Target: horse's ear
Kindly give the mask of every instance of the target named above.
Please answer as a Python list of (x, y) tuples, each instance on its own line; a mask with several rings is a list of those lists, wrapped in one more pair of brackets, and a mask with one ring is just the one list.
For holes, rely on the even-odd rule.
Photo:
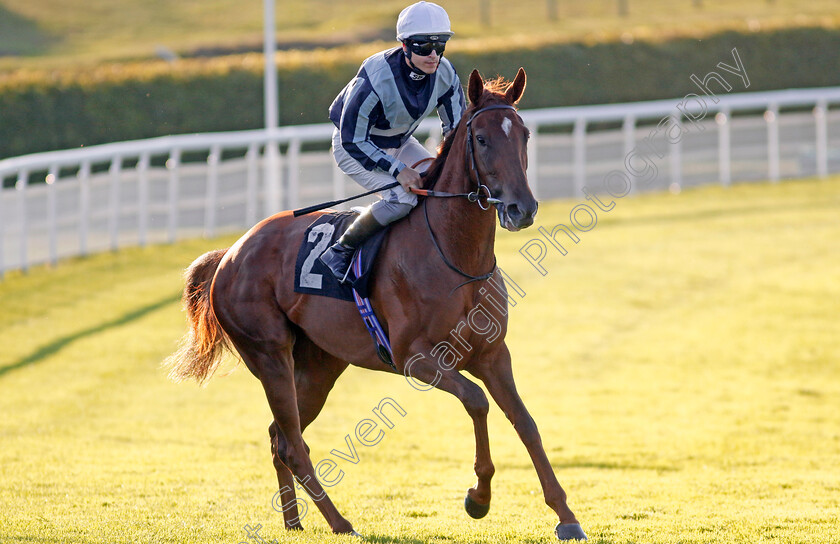
[(520, 99), (526, 86), (526, 74), (523, 68), (521, 66), (513, 82), (507, 90), (505, 94), (506, 101), (510, 104), (516, 104)]
[(478, 102), (484, 91), (484, 84), (481, 76), (475, 68), (470, 75), (468, 85), (468, 97), (472, 105), (476, 105)]

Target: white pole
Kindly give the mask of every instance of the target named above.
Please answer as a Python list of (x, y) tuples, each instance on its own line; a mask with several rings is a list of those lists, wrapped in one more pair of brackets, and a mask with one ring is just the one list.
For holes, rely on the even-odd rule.
[(246, 158), (247, 169), (246, 186), (246, 229), (257, 222), (258, 209), (257, 211), (258, 201), (258, 160), (259, 155), (258, 144), (254, 143), (248, 147)]
[(145, 247), (147, 243), (148, 226), (149, 216), (149, 190), (148, 171), (150, 164), (150, 158), (149, 153), (143, 153), (140, 157), (136, 168), (138, 173), (138, 246)]
[(90, 161), (84, 161), (81, 166), (78, 175), (80, 186), (79, 232), (79, 251), (81, 255), (87, 255), (88, 249), (88, 238), (90, 223), (90, 187), (91, 165)]
[(779, 112), (779, 108), (777, 104), (770, 104), (763, 117), (767, 123), (768, 133), (768, 174), (770, 182), (778, 182), (780, 178), (779, 124), (778, 120)]
[[(626, 161), (627, 159), (633, 151), (635, 147), (635, 138), (636, 120), (633, 115), (628, 115), (624, 118), (622, 126), (624, 149), (624, 157)], [(627, 172), (631, 180), (631, 191), (633, 192), (637, 191), (635, 175), (634, 177), (631, 172)]]
[(117, 156), (112, 158), (111, 164), (109, 168), (110, 182), (109, 208), (110, 210), (109, 219), (110, 247), (113, 252), (118, 249), (119, 226), (120, 206), (120, 181), (122, 165), (122, 156)]
[(731, 184), (730, 129), (729, 118), (731, 114), (729, 110), (725, 108), (715, 115), (715, 120), (719, 127), (718, 131), (719, 135), (718, 144), (719, 142), (719, 175), (720, 181), (723, 186), (728, 186)]
[[(671, 176), (671, 190), (680, 190), (682, 183), (682, 137), (677, 142), (673, 143), (669, 146), (669, 153)], [(682, 134), (682, 115), (676, 115), (671, 118), (679, 133)]]
[(289, 208), (297, 208), (299, 205), (299, 165), (301, 142), (299, 138), (295, 138), (290, 141), (286, 154), (287, 155), (288, 181), (286, 186), (287, 196), (285, 205)]
[(586, 180), (586, 119), (580, 118), (575, 121), (573, 132), (574, 177), (575, 197), (581, 196)]
[(211, 149), (207, 159), (208, 165), (208, 169), (207, 186), (205, 198), (205, 215), (204, 236), (210, 238), (215, 237), (216, 223), (216, 211), (218, 207), (218, 171), (221, 158), (221, 150), (219, 146), (215, 144)]
[(175, 148), (170, 151), (170, 155), (166, 163), (169, 173), (168, 196), (168, 239), (169, 243), (174, 243), (178, 236), (178, 225), (179, 205), (180, 183), (181, 149)]
[(534, 198), (539, 199), (539, 178), (538, 131), (539, 125), (536, 123), (527, 126), (530, 132), (530, 137), (527, 144), (528, 162), (528, 166), (526, 174)]
[(54, 266), (57, 264), (57, 226), (57, 184), (59, 173), (59, 169), (57, 165), (52, 165), (49, 170), (46, 180), (47, 188), (47, 203), (49, 251), (49, 263)]
[[(277, 77), (275, 58), (276, 54), (275, 25), (275, 0), (264, 0), (264, 103), (265, 127), (267, 131), (272, 131), (277, 128), (279, 123)], [(265, 153), (266, 157), (265, 166), (266, 191), (265, 214), (270, 215), (280, 210), (280, 190), (279, 155), (278, 142), (270, 141), (266, 144)]]
[(26, 194), (29, 176), (29, 172), (25, 170), (19, 172), (18, 178), (16, 182), (16, 189), (18, 193), (19, 203), (21, 232), (20, 241), (20, 267), (24, 272), (28, 270), (28, 253), (27, 255), (29, 232), (28, 233), (27, 202), (27, 198)]
[(827, 151), (828, 147), (827, 142), (827, 102), (823, 100), (817, 102), (814, 111), (816, 126), (816, 168), (818, 177), (823, 178), (827, 177), (828, 173), (828, 168)]

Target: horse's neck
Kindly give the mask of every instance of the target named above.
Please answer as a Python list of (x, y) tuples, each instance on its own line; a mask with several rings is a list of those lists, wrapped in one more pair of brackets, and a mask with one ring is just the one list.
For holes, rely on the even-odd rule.
[[(477, 204), (462, 197), (454, 198), (431, 198), (427, 199), (429, 221), (442, 251), (452, 264), (467, 274), (480, 275), (489, 272), (495, 261), (494, 251), (495, 231), (495, 211), (481, 209)], [(475, 190), (475, 183), (469, 179), (465, 161), (457, 153), (448, 160), (433, 190), (454, 193), (467, 193)]]

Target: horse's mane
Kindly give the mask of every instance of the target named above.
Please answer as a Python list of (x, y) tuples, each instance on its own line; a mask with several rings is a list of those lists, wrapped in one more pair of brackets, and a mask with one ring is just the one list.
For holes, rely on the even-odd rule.
[(443, 141), (438, 148), (438, 154), (430, 166), (425, 173), (424, 177), (423, 188), (428, 189), (433, 188), (440, 176), (450, 151), (455, 140), (454, 136), (458, 133), (459, 127), (471, 116), (474, 111), (492, 103), (500, 102), (504, 102), (504, 92), (509, 88), (512, 83), (500, 76), (494, 79), (484, 81), (484, 91), (476, 104), (472, 104), (467, 108), (459, 121)]

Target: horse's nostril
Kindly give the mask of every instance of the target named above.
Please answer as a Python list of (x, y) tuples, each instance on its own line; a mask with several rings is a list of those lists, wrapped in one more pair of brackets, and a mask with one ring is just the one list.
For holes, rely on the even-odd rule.
[(515, 220), (522, 217), (522, 213), (519, 208), (517, 204), (512, 204), (508, 206), (507, 211), (510, 218)]

